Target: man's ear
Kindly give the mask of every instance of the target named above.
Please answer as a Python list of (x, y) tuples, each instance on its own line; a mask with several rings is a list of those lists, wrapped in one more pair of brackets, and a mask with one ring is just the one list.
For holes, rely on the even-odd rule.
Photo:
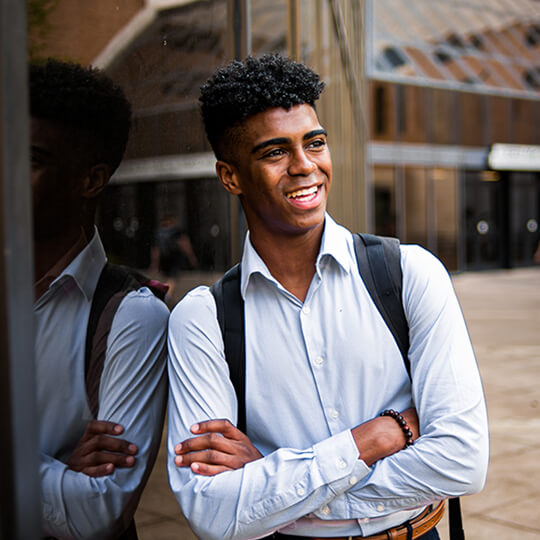
[(218, 160), (216, 163), (216, 173), (224, 188), (230, 193), (234, 195), (240, 195), (242, 192), (238, 180), (238, 175), (234, 166), (222, 160)]
[(82, 191), (81, 195), (85, 198), (94, 198), (101, 194), (108, 182), (110, 177), (110, 167), (106, 164), (102, 163), (93, 166), (89, 169), (87, 174), (83, 180)]

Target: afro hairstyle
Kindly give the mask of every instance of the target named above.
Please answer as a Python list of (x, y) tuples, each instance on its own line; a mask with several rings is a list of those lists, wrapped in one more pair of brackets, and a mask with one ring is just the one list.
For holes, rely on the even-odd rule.
[(49, 59), (45, 64), (30, 64), (29, 80), (30, 112), (32, 117), (47, 120), (71, 130), (75, 136), (82, 137), (87, 145), (88, 159), (93, 160), (92, 164), (103, 163), (108, 164), (111, 176), (120, 163), (126, 147), (131, 123), (131, 106), (120, 87), (114, 84), (111, 79), (100, 70), (92, 67), (86, 68), (78, 64)]
[(222, 160), (233, 128), (237, 127), (247, 118), (270, 108), (281, 107), (289, 110), (292, 106), (300, 104), (310, 104), (313, 108), (324, 87), (319, 75), (305, 65), (298, 63), (278, 54), (270, 54), (259, 58), (248, 56), (243, 62), (235, 61), (217, 70), (201, 88), (200, 102), (202, 116), (207, 136), (217, 158)]

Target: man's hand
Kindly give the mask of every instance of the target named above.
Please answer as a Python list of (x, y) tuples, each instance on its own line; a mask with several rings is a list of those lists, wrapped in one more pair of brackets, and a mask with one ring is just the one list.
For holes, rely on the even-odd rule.
[(92, 477), (98, 477), (111, 474), (116, 467), (132, 467), (136, 461), (134, 456), (138, 450), (135, 445), (117, 437), (123, 432), (123, 426), (111, 422), (99, 420), (94, 420), (89, 422), (83, 435), (67, 462), (68, 468), (77, 472), (81, 472)]
[(175, 446), (176, 459), (175, 464), (182, 467), (190, 467), (193, 472), (203, 475), (212, 476), (222, 472), (242, 468), (245, 464), (263, 457), (253, 445), (247, 436), (235, 427), (227, 420), (209, 420), (193, 425), (190, 431), (198, 436), (186, 440)]
[[(405, 437), (401, 428), (395, 419), (387, 416), (381, 417), (379, 416), (352, 429), (352, 433), (360, 453), (360, 457), (369, 467), (378, 460), (393, 454), (404, 448), (405, 442)], [(415, 441), (419, 436), (419, 427), (418, 418), (415, 408), (410, 408), (401, 413), (408, 424)]]

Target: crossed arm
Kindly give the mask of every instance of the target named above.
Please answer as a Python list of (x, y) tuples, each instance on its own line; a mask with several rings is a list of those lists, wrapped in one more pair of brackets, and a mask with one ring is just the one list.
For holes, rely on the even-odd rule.
[[(207, 476), (212, 476), (227, 471), (238, 469), (251, 462), (263, 457), (247, 436), (228, 421), (222, 419), (201, 422), (193, 425), (190, 429), (195, 436), (175, 445), (175, 464), (180, 467), (190, 467), (194, 473)], [(384, 417), (377, 417), (352, 429), (352, 434), (361, 458), (369, 466), (381, 459), (397, 452), (404, 447), (404, 435), (398, 424), (392, 418)], [(413, 433), (413, 440), (418, 439), (418, 419), (415, 409), (411, 408), (402, 413)]]
[[(121, 533), (128, 524), (134, 512), (141, 492), (149, 475), (159, 447), (166, 399), (165, 336), (168, 313), (167, 307), (153, 297), (143, 297), (131, 292), (121, 304), (115, 317), (109, 338), (106, 359), (100, 385), (100, 397), (99, 420), (89, 422), (83, 435), (65, 462), (42, 453), (40, 467), (43, 509), (42, 526), (44, 535), (59, 538), (108, 538)], [(138, 317), (132, 317), (135, 309)]]

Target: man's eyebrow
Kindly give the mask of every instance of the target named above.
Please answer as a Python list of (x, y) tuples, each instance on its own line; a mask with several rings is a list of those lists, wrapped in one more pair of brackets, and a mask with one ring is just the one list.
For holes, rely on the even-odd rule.
[(321, 135), (327, 136), (327, 134), (326, 130), (321, 128), (321, 129), (314, 130), (305, 134), (303, 137), (303, 140), (307, 140), (316, 136)]
[[(251, 151), (252, 154), (266, 147), (274, 145), (285, 144), (290, 143), (292, 139), (284, 137), (280, 137), (267, 140), (260, 143), (253, 147)], [(314, 137), (319, 135), (323, 135), (327, 136), (326, 130), (322, 129), (316, 129), (318, 130), (313, 130), (307, 133), (303, 136), (303, 140), (308, 140)]]
[(288, 138), (283, 137), (281, 138), (275, 138), (264, 141), (258, 144), (252, 148), (251, 152), (252, 154), (268, 146), (274, 145), (285, 144), (289, 143), (292, 141)]

